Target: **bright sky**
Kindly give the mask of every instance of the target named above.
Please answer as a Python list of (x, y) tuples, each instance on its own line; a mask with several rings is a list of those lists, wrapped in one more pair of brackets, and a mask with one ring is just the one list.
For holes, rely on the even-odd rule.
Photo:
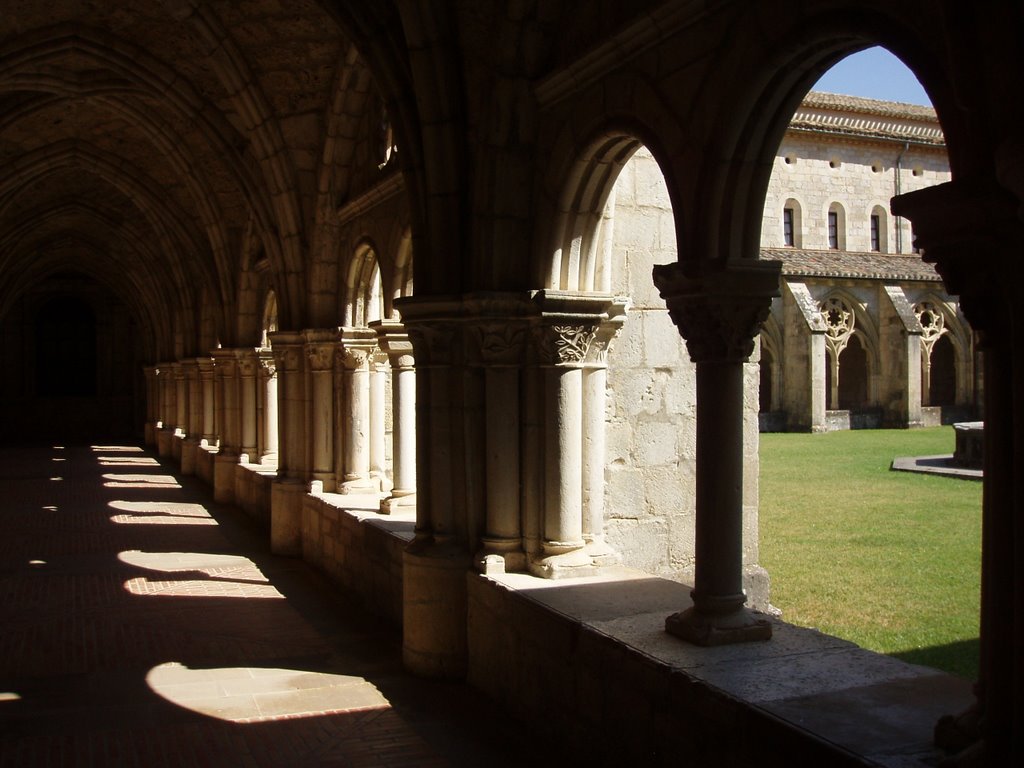
[(931, 102), (923, 88), (912, 73), (900, 60), (883, 48), (874, 47), (851, 55), (834, 66), (813, 86), (812, 90), (931, 106)]

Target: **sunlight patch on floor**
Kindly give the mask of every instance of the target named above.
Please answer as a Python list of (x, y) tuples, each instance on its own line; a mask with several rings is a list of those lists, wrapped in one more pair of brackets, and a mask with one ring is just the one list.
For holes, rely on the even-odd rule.
[(204, 669), (192, 669), (178, 662), (168, 662), (155, 667), (147, 674), (146, 682), (154, 692), (174, 704), (198, 713), (230, 722), (249, 722), (272, 718), (318, 716), (329, 713), (390, 707), (389, 703), (377, 688), (361, 677), (284, 668), (248, 667), (231, 667)]

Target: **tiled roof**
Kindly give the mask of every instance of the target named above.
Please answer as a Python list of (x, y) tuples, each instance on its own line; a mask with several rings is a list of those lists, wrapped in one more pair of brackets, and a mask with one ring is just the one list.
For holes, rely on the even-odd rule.
[(930, 107), (812, 91), (806, 96), (794, 115), (790, 126), (792, 130), (860, 136), (867, 138), (893, 139), (942, 146), (945, 142), (935, 111)]
[(763, 248), (760, 252), (760, 260), (782, 261), (782, 275), (816, 277), (938, 281), (941, 279), (933, 266), (922, 261), (921, 256), (914, 254), (887, 254), (871, 252), (858, 252), (827, 250), (808, 250), (789, 248)]

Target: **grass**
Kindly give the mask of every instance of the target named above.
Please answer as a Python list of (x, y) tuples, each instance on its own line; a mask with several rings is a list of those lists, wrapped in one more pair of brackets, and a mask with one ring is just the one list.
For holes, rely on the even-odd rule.
[(772, 577), (772, 601), (790, 623), (817, 628), (870, 649), (974, 679), (977, 672), (981, 539), (981, 483), (888, 470), (893, 457), (952, 453), (954, 438), (951, 426), (924, 430), (864, 430), (816, 434), (761, 434), (760, 516), (761, 562)]

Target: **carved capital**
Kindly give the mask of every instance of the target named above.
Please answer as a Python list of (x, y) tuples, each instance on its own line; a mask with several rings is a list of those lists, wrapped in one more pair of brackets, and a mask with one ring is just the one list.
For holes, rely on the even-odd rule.
[(359, 347), (337, 347), (337, 354), (338, 362), (347, 370), (351, 371), (363, 369), (368, 369), (372, 353), (371, 349)]
[(948, 292), (959, 296), (960, 306), (974, 329), (988, 336), (999, 335), (1007, 331), (1009, 320), (1009, 292), (1017, 290), (1015, 281), (1005, 279), (1014, 272), (1017, 256), (1024, 243), (1024, 227), (1018, 215), (1018, 203), (1011, 192), (989, 181), (968, 178), (948, 182), (894, 197), (891, 203), (892, 213), (912, 220), (916, 244), (925, 262), (932, 263), (942, 277)]
[(770, 311), (771, 299), (779, 295), (780, 263), (752, 261), (748, 264), (722, 266), (706, 261), (690, 261), (654, 267), (654, 281), (666, 302), (672, 319), (686, 341), (689, 353), (694, 362), (732, 361), (739, 362), (747, 360), (753, 352), (754, 341)]
[(427, 321), (416, 323), (408, 327), (408, 333), (415, 351), (415, 356), (420, 366), (448, 366), (452, 364), (454, 357), (453, 352), (457, 336), (458, 326), (452, 321)]
[(522, 365), (527, 340), (529, 336), (529, 326), (524, 320), (512, 318), (493, 319), (489, 319), (471, 324), (467, 328), (466, 339), (468, 359), (478, 365), (502, 367)]
[(306, 344), (305, 351), (311, 370), (315, 372), (329, 372), (333, 370), (336, 345), (334, 342), (315, 342)]
[(199, 368), (199, 372), (201, 380), (209, 381), (213, 379), (214, 373), (214, 361), (212, 357), (207, 356), (197, 358), (196, 361)]
[(224, 376), (233, 376), (237, 368), (238, 361), (236, 356), (237, 350), (233, 349), (222, 348), (213, 351), (212, 355), (214, 362), (215, 371)]
[(237, 349), (238, 368), (240, 376), (247, 378), (251, 377), (255, 377), (259, 365), (258, 352), (254, 347), (253, 349)]
[(272, 378), (276, 377), (277, 371), (276, 363), (270, 349), (260, 349), (258, 356), (259, 364), (260, 368), (259, 372), (262, 377), (267, 378)]
[(538, 362), (546, 366), (578, 366), (584, 361), (598, 329), (593, 323), (562, 323), (560, 324), (542, 325), (537, 328), (535, 337)]

